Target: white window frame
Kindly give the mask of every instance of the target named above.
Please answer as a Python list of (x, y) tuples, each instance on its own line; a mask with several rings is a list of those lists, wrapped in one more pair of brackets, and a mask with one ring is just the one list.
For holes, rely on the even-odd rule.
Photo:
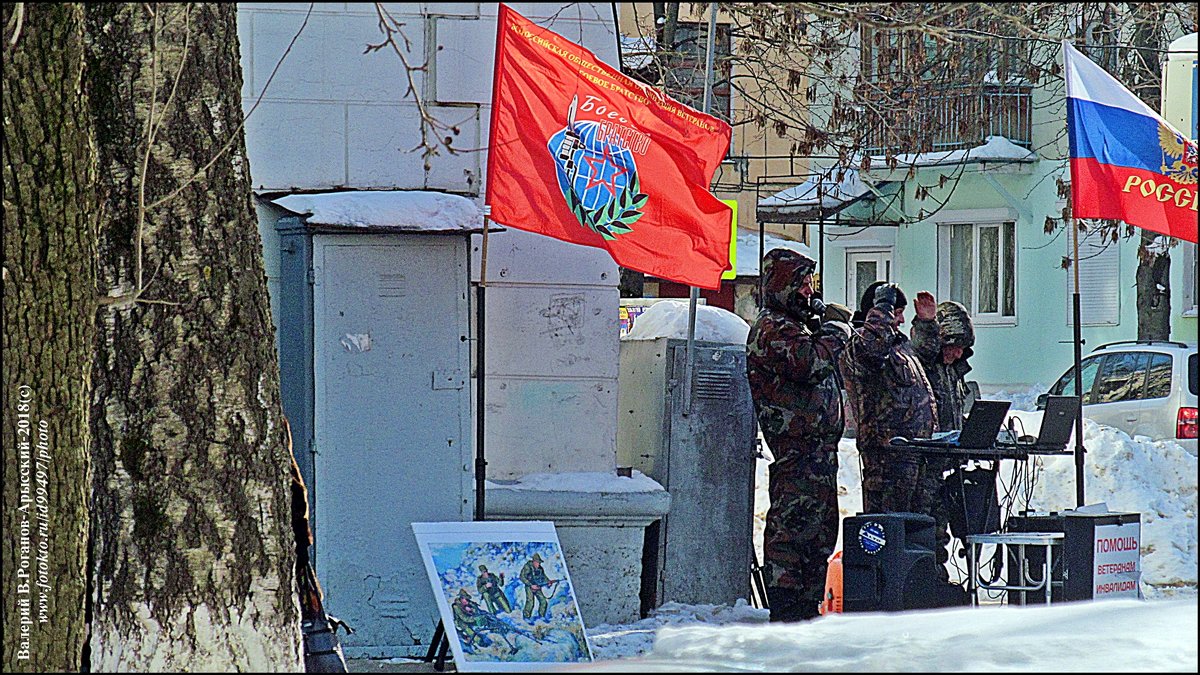
[(1196, 283), (1197, 245), (1183, 240), (1178, 248), (1181, 254), (1178, 259), (1182, 266), (1182, 315), (1188, 317), (1196, 317), (1200, 313), (1198, 309)]
[(857, 289), (851, 285), (852, 267), (852, 259), (858, 256), (877, 256), (884, 264), (886, 281), (894, 281), (896, 276), (894, 247), (872, 247), (868, 248), (845, 248), (845, 286), (846, 306), (856, 309), (860, 298), (856, 296)]
[[(967, 308), (976, 324), (1003, 326), (1017, 325), (1020, 312), (1020, 269), (1019, 218), (1011, 209), (1000, 208), (940, 212), (936, 220), (938, 240), (937, 262), (938, 276), (938, 300), (950, 300), (950, 239), (951, 225), (969, 225), (973, 227), (972, 284), (971, 301)], [(997, 312), (981, 313), (977, 311), (979, 290), (979, 233), (981, 228), (996, 227), (1000, 229), (998, 254), (999, 258), (997, 285), (999, 291)], [(1013, 268), (1006, 273), (1013, 275), (1013, 315), (1003, 315), (1003, 291), (1005, 279), (1003, 226), (1006, 222), (1013, 226)]]

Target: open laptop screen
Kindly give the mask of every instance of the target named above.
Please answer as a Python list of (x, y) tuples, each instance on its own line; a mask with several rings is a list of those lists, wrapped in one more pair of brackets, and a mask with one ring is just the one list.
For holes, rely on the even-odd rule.
[(1071, 396), (1049, 396), (1046, 405), (1038, 435), (1034, 445), (1040, 449), (1063, 450), (1069, 439), (1075, 423), (1078, 410), (1078, 398)]

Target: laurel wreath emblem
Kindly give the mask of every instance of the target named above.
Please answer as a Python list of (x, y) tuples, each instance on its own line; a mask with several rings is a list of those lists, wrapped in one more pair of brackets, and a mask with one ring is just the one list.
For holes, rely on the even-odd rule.
[(594, 209), (585, 208), (573, 190), (567, 189), (564, 194), (569, 208), (582, 225), (602, 236), (607, 241), (615, 240), (619, 236), (633, 231), (631, 225), (641, 218), (643, 214), (642, 210), (648, 199), (648, 195), (641, 192), (638, 175), (635, 170), (619, 196), (609, 200), (604, 206)]

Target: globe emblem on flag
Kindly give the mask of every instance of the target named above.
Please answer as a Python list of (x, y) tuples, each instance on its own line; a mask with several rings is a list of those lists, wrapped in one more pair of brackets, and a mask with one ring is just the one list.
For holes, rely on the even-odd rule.
[(569, 208), (581, 224), (609, 241), (632, 231), (631, 225), (639, 219), (648, 196), (640, 192), (640, 183), (633, 154), (629, 149), (606, 139), (599, 123), (592, 121), (573, 122), (574, 102), (568, 115), (568, 125), (550, 137), (547, 146), (555, 162), (558, 184)]

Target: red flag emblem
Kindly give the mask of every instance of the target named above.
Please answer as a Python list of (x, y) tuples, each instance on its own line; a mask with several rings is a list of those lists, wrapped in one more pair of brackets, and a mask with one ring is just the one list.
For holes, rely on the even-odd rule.
[(590, 51), (500, 5), (498, 21), (486, 195), (493, 220), (504, 225), (607, 250), (618, 264), (665, 279), (709, 289), (718, 289), (722, 272), (728, 268), (732, 210), (708, 191), (713, 175), (729, 147), (732, 129), (725, 122), (699, 112), (629, 78), (597, 59)]

